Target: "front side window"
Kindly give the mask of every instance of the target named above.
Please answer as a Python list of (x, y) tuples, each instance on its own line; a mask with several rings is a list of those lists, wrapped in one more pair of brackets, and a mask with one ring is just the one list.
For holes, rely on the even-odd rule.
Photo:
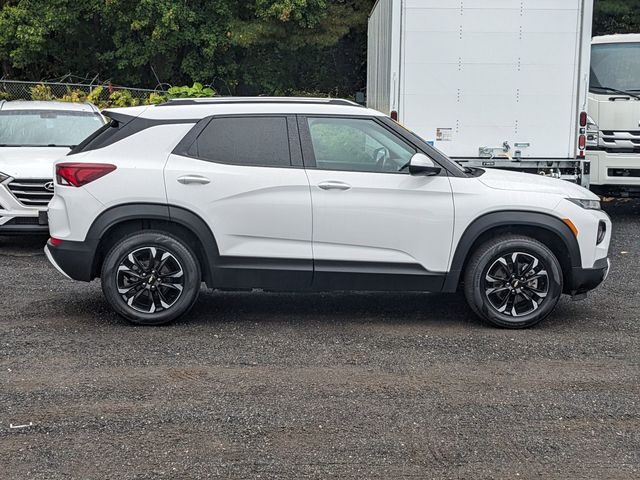
[(417, 152), (414, 148), (371, 119), (331, 118), (308, 118), (308, 123), (317, 169), (389, 173), (405, 171), (410, 159)]
[(285, 167), (291, 166), (291, 160), (288, 136), (287, 121), (286, 117), (222, 117), (213, 119), (204, 129), (194, 144), (189, 150), (189, 154), (196, 157), (214, 162), (238, 165)]
[(73, 147), (104, 125), (103, 118), (95, 113), (54, 110), (10, 110), (8, 111), (0, 111), (0, 146), (33, 147)]

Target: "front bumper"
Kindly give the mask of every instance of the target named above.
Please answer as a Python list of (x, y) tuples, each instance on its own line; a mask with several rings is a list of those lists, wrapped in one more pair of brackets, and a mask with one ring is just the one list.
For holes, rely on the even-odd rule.
[(33, 234), (46, 234), (49, 230), (46, 212), (47, 208), (38, 206), (27, 206), (21, 203), (9, 190), (8, 185), (12, 179), (10, 179), (0, 184), (0, 235)]
[(64, 241), (59, 245), (53, 245), (50, 239), (44, 249), (47, 258), (54, 267), (66, 277), (75, 280), (88, 282), (95, 278), (93, 267), (96, 247), (92, 242), (84, 242)]
[(572, 275), (570, 291), (570, 295), (578, 295), (586, 293), (596, 288), (607, 278), (610, 268), (610, 260), (607, 258), (603, 258), (596, 261), (593, 268), (586, 268), (574, 267), (572, 270)]
[(611, 153), (604, 150), (588, 150), (586, 156), (587, 160), (591, 162), (591, 169), (590, 184), (596, 186), (615, 186), (640, 187), (640, 154), (628, 153)]

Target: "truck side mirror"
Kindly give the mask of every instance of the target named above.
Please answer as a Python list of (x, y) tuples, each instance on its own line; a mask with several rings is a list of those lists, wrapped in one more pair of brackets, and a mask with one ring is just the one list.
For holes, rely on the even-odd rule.
[(417, 153), (412, 156), (409, 166), (409, 171), (411, 175), (433, 176), (438, 175), (441, 171), (441, 167), (437, 166), (433, 160), (427, 156), (421, 153)]

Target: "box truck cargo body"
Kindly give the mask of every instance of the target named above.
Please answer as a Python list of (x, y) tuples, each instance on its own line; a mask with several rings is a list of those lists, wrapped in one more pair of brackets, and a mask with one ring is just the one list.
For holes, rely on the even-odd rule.
[(378, 0), (369, 17), (367, 100), (368, 106), (388, 114), (463, 165), (506, 168), (552, 175), (584, 184), (588, 183), (589, 167), (584, 161), (586, 104), (587, 98), (593, 0)]

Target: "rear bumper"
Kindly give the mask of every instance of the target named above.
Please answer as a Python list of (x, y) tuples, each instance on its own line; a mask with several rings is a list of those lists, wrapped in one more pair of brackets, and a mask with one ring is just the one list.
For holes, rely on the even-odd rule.
[(593, 268), (588, 269), (575, 267), (572, 270), (572, 282), (570, 292), (573, 295), (579, 295), (591, 291), (597, 287), (607, 278), (610, 267), (610, 262), (608, 258), (603, 258), (596, 261)]
[(88, 242), (80, 242), (64, 241), (59, 245), (53, 246), (50, 239), (45, 247), (45, 255), (52, 265), (60, 272), (67, 277), (74, 280), (89, 282), (94, 278), (93, 270), (95, 251), (95, 246)]

